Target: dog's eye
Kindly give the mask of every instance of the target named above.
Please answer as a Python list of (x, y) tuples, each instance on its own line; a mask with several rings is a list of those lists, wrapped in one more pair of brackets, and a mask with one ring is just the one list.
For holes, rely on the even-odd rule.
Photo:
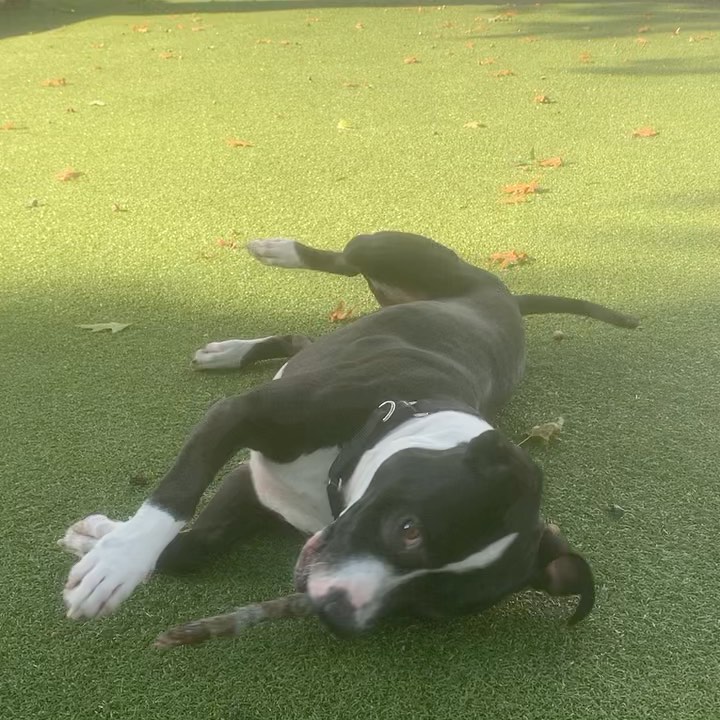
[(418, 547), (422, 542), (422, 534), (417, 520), (410, 518), (406, 518), (401, 522), (400, 529), (400, 533), (405, 549), (411, 550)]

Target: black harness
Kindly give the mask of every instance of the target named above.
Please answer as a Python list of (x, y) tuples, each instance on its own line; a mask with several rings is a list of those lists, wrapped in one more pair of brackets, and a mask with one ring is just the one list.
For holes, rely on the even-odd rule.
[(339, 454), (331, 466), (328, 473), (327, 494), (333, 518), (337, 519), (344, 507), (343, 484), (351, 477), (363, 454), (378, 443), (381, 439), (408, 420), (426, 416), (439, 412), (453, 410), (482, 417), (477, 411), (464, 404), (435, 400), (404, 401), (400, 400), (386, 400), (375, 409), (359, 432), (349, 441), (341, 446)]

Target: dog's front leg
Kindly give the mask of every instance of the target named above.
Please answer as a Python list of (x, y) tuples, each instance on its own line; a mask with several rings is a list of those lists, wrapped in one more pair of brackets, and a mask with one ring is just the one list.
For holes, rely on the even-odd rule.
[(173, 466), (149, 498), (127, 522), (117, 524), (97, 541), (94, 546), (71, 570), (63, 593), (68, 617), (76, 619), (111, 614), (153, 570), (160, 554), (192, 516), (203, 493), (220, 468), (243, 446), (250, 446), (252, 431), (251, 422), (254, 393), (220, 400), (212, 407), (187, 440)]

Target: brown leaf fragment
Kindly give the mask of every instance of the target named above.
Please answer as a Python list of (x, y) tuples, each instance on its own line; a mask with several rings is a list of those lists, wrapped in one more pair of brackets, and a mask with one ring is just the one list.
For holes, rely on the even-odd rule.
[(354, 27), (358, 30), (362, 30), (365, 29), (365, 26), (363, 22), (357, 22)]
[(538, 165), (541, 167), (557, 168), (563, 166), (563, 161), (562, 157), (558, 156), (554, 156), (542, 160), (538, 160)]
[(506, 269), (509, 267), (525, 263), (529, 260), (529, 256), (524, 252), (520, 251), (512, 250), (494, 253), (488, 258), (492, 264), (500, 264), (500, 269)]
[(70, 167), (68, 167), (57, 173), (55, 177), (58, 181), (65, 182), (72, 180), (77, 179), (85, 174)]
[(1, 125), (0, 126), (0, 131), (9, 131), (18, 129), (18, 127), (15, 122), (10, 121), (8, 121)]
[(264, 39), (258, 39), (255, 43), (259, 45), (266, 44), (272, 44), (272, 39), (262, 38)]
[(494, 64), (496, 63), (496, 61), (495, 57), (486, 57), (479, 60), (478, 64), (482, 66)]
[(123, 206), (118, 203), (113, 203), (111, 206), (112, 211), (116, 213), (122, 213), (127, 212), (127, 207)]
[(579, 57), (580, 62), (582, 63), (589, 64), (593, 63), (593, 59), (592, 58), (591, 53), (586, 51), (587, 52), (582, 52)]
[(226, 144), (230, 147), (237, 148), (242, 148), (253, 147), (253, 143), (245, 140), (232, 137), (226, 140)]
[(534, 96), (533, 101), (537, 104), (551, 104), (555, 102), (548, 96), (543, 94), (538, 94)]
[(523, 195), (536, 193), (539, 188), (539, 184), (537, 178), (528, 183), (517, 183), (504, 186), (502, 189), (504, 193)]
[(408, 56), (403, 59), (404, 64), (408, 65), (411, 64), (419, 64), (420, 62), (419, 58), (415, 56)]
[(476, 44), (474, 41), (467, 41), (464, 46), (468, 49), (474, 49)]
[(229, 249), (234, 250), (238, 249), (239, 245), (238, 241), (232, 238), (225, 238), (221, 237), (216, 240), (216, 244), (220, 247), (228, 248)]
[(336, 307), (330, 312), (329, 317), (331, 322), (335, 323), (347, 320), (351, 317), (353, 310), (347, 307), (344, 300), (340, 300)]
[(693, 43), (696, 42), (700, 42), (710, 40), (714, 37), (710, 34), (699, 34), (697, 35), (693, 35), (689, 37), (689, 42)]
[(194, 32), (200, 32), (205, 30), (205, 27), (204, 27), (200, 25), (193, 25), (195, 26), (191, 26), (191, 31)]
[(170, 59), (175, 59), (176, 57), (173, 51), (165, 51), (158, 54), (161, 59), (167, 60)]
[(646, 38), (641, 36), (641, 37), (636, 38), (635, 43), (641, 47), (647, 45), (650, 41)]
[(144, 34), (148, 32), (149, 28), (147, 24), (137, 24), (132, 26), (132, 31), (137, 33)]
[(476, 129), (483, 128), (487, 127), (486, 124), (476, 120), (472, 120), (467, 122), (462, 126), (465, 128), (472, 129)]
[(532, 438), (540, 438), (547, 444), (553, 439), (558, 439), (564, 424), (564, 419), (560, 416), (557, 421), (549, 421), (532, 427), (528, 432), (528, 436), (517, 445), (521, 445), (528, 440)]
[(639, 27), (637, 31), (639, 33), (646, 33), (650, 30), (650, 26), (648, 25), (644, 25), (640, 27)]
[(47, 87), (62, 87), (67, 85), (67, 81), (63, 76), (58, 78), (50, 78), (41, 82), (42, 86)]
[(643, 126), (633, 130), (632, 136), (640, 138), (647, 138), (656, 136), (659, 134), (656, 130), (651, 127), (647, 126)]
[(504, 69), (499, 71), (494, 75), (497, 77), (505, 77), (514, 76), (515, 74), (512, 70), (508, 69)]

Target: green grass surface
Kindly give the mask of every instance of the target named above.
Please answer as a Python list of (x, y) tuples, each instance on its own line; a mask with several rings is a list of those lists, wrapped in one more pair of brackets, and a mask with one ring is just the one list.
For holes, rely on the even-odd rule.
[[(392, 3), (301, 2), (121, 3), (68, 0), (0, 10), (0, 125), (12, 121), (17, 129), (0, 130), (0, 347), (3, 353), (0, 473), (0, 715), (4, 718), (248, 718), (473, 718), (512, 719), (711, 718), (718, 712), (719, 692), (717, 412), (720, 399), (718, 309), (720, 187), (717, 71), (720, 19), (717, 2), (557, 2), (517, 4), (517, 16), (495, 18), (508, 7), (472, 3), (404, 8)], [(112, 619), (81, 624), (64, 620), (60, 592), (71, 561), (53, 544), (69, 523), (93, 511), (127, 517), (149, 492), (128, 482), (136, 474), (155, 480), (168, 467), (185, 435), (213, 400), (271, 378), (276, 363), (241, 374), (193, 374), (187, 361), (208, 340), (296, 331), (314, 334), (332, 330), (326, 315), (341, 297), (360, 314), (374, 307), (361, 282), (264, 268), (242, 253), (218, 246), (217, 239), (286, 234), (336, 249), (355, 233), (385, 228), (430, 234), (480, 265), (493, 252), (515, 248), (528, 252), (535, 262), (502, 273), (512, 289), (586, 297), (643, 317), (643, 327), (634, 333), (567, 316), (530, 319), (528, 376), (499, 424), (518, 441), (528, 426), (563, 415), (567, 421), (561, 444), (531, 450), (547, 472), (545, 510), (592, 563), (599, 583), (596, 612), (575, 630), (564, 625), (569, 606), (529, 592), (483, 615), (442, 625), (402, 624), (352, 642), (336, 641), (311, 620), (259, 628), (238, 641), (161, 654), (147, 647), (157, 632), (178, 621), (287, 591), (299, 537), (263, 535), (194, 577), (152, 579)], [(544, 190), (520, 206), (500, 204), (502, 185), (536, 178)], [(75, 325), (109, 321), (134, 323), (117, 336), (89, 334)], [(524, 170), (515, 163), (534, 157), (563, 156), (562, 168)], [(54, 179), (67, 166), (84, 174), (71, 182)], [(630, 136), (641, 125), (660, 133), (645, 140)], [(230, 136), (253, 142), (249, 149), (227, 147)], [(605, 511), (614, 502), (627, 510), (618, 520)], [(62, 77), (65, 87), (42, 87), (43, 80)], [(560, 344), (550, 338), (558, 327), (569, 336)], [(554, 103), (532, 102), (541, 93)]]

